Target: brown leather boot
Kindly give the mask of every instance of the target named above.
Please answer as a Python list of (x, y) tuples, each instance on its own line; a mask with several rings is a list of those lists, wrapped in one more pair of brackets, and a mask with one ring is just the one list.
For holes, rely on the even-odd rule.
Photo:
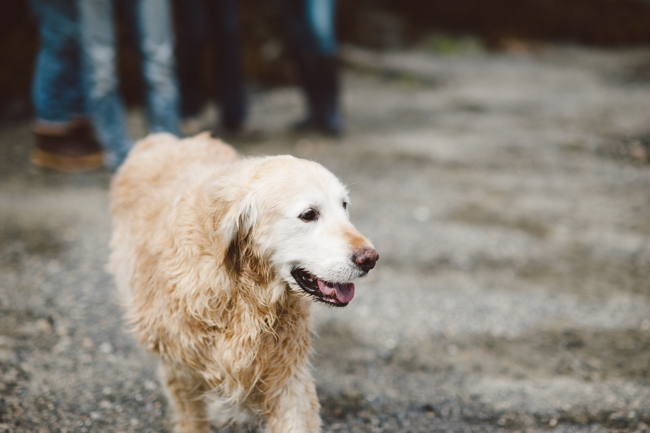
[(103, 157), (101, 148), (91, 131), (84, 125), (75, 125), (63, 131), (50, 130), (36, 127), (34, 132), (36, 148), (32, 154), (31, 160), (33, 164), (69, 173), (95, 169), (103, 166)]

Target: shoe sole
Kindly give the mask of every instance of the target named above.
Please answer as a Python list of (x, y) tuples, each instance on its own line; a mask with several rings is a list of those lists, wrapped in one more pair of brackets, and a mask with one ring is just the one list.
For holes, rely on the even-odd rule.
[(32, 163), (35, 165), (60, 171), (70, 173), (93, 170), (102, 166), (103, 164), (103, 153), (95, 153), (78, 157), (71, 157), (42, 151), (37, 149), (32, 153), (31, 158)]

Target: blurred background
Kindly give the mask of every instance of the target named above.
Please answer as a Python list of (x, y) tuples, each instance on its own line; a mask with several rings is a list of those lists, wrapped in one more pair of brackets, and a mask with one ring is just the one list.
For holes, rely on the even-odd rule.
[[(337, 32), (341, 42), (380, 50), (403, 49), (420, 44), (439, 54), (450, 55), (467, 49), (468, 44), (483, 50), (524, 51), (547, 41), (605, 47), (626, 47), (650, 44), (650, 3), (643, 0), (494, 0), (421, 1), (415, 0), (356, 0), (339, 2), (337, 14)], [(0, 123), (31, 116), (29, 95), (35, 60), (39, 44), (33, 19), (24, 0), (5, 0), (0, 18), (0, 57), (4, 66), (0, 71)], [(249, 86), (252, 90), (295, 84), (296, 80), (288, 50), (284, 45), (281, 18), (272, 2), (261, 0), (242, 0), (240, 4), (240, 19), (244, 56), (244, 72)], [(120, 50), (119, 72), (123, 98), (128, 105), (140, 104), (143, 95), (137, 56), (124, 19), (126, 0), (119, 0), (117, 8)], [(213, 57), (206, 55), (202, 76), (202, 85), (208, 95), (212, 92)], [(647, 68), (639, 69), (639, 74), (650, 77), (650, 59)], [(213, 49), (208, 41), (205, 51)]]
[[(351, 189), (350, 219), (375, 245), (381, 257), (374, 272), (358, 282), (355, 298), (345, 310), (314, 307), (315, 355), (312, 360), (326, 433), (415, 433), (448, 432), (541, 433), (650, 432), (650, 3), (639, 0), (339, 0), (336, 15), (345, 124), (344, 134), (294, 133), (287, 126), (301, 115), (304, 99), (282, 16), (273, 0), (239, 0), (244, 71), (253, 127), (263, 134), (252, 139), (226, 139), (244, 155), (287, 154), (318, 161), (339, 176)], [(110, 239), (109, 188), (113, 172), (108, 168), (70, 173), (40, 167), (29, 154), (39, 145), (30, 93), (39, 39), (25, 0), (2, 0), (0, 23), (0, 432), (172, 432), (167, 401), (157, 378), (155, 364), (144, 358), (123, 323), (112, 277), (106, 270)], [(120, 92), (128, 105), (127, 122), (135, 138), (145, 136), (143, 77), (126, 0), (116, 0)], [(208, 38), (198, 79), (202, 95), (214, 95), (214, 41)], [(219, 433), (260, 432), (258, 426), (228, 426)], [(212, 103), (204, 126), (212, 129), (219, 104)]]

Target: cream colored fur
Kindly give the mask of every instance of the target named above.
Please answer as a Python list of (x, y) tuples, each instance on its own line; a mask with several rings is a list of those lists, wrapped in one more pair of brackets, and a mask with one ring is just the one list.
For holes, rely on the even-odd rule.
[[(316, 163), (287, 156), (240, 158), (233, 148), (204, 134), (184, 141), (167, 134), (151, 135), (138, 143), (115, 176), (110, 190), (113, 225), (111, 265), (128, 320), (141, 344), (160, 357), (162, 378), (175, 414), (178, 432), (209, 432), (207, 404), (214, 402), (220, 410), (219, 418), (236, 419), (243, 410), (263, 417), (269, 433), (308, 433), (320, 431), (319, 405), (309, 365), (311, 332), (310, 305), (312, 301), (290, 274), (297, 265), (328, 281), (345, 282), (364, 275), (350, 258), (355, 251), (372, 246), (350, 223), (343, 203), (349, 202), (347, 192), (335, 176)], [(299, 219), (303, 210), (317, 206), (321, 216), (317, 224)]]

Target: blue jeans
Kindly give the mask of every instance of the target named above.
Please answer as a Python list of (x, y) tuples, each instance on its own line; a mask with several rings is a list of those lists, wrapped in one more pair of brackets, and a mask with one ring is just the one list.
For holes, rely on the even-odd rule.
[(37, 57), (32, 89), (32, 98), (38, 120), (58, 124), (66, 124), (73, 116), (83, 114), (85, 110), (81, 71), (81, 53), (79, 43), (77, 19), (77, 12), (75, 0), (60, 0), (56, 1), (38, 0), (29, 0), (29, 4), (36, 19), (41, 40), (41, 46)]
[(321, 52), (325, 55), (336, 55), (338, 48), (334, 30), (334, 23), (336, 4), (336, 0), (306, 0), (306, 11), (309, 24), (318, 42)]
[[(120, 165), (132, 146), (132, 142), (127, 131), (124, 108), (119, 92), (116, 74), (116, 48), (113, 21), (113, 0), (78, 0), (80, 21), (88, 111), (92, 115), (97, 135), (107, 153), (108, 165), (114, 168)], [(142, 66), (147, 92), (147, 116), (148, 124), (150, 132), (169, 132), (179, 136), (178, 96), (174, 70), (173, 40), (169, 4), (169, 0), (133, 0), (137, 16), (139, 47), (142, 54)]]

